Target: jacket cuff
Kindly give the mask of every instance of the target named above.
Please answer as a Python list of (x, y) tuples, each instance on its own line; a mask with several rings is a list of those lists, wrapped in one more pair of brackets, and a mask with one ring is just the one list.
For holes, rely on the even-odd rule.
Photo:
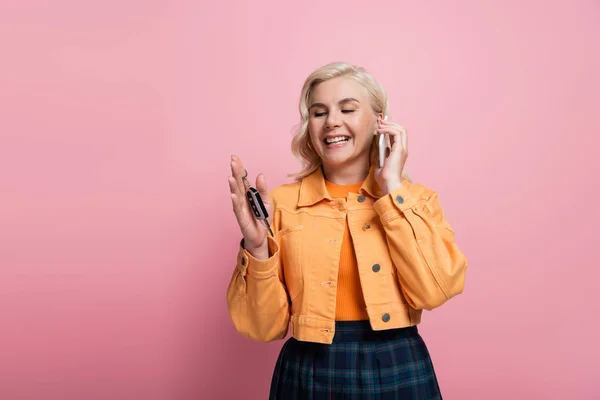
[(267, 235), (267, 241), (269, 252), (269, 258), (266, 260), (260, 260), (251, 255), (243, 246), (243, 240), (241, 241), (237, 259), (237, 267), (242, 277), (244, 277), (249, 274), (258, 279), (264, 279), (278, 274), (280, 252), (278, 243), (271, 237)]
[(388, 194), (377, 200), (374, 204), (374, 209), (378, 214), (383, 222), (384, 222), (402, 215), (405, 211), (415, 206), (419, 200), (418, 194), (410, 191), (410, 189), (403, 185), (399, 188), (395, 189)]

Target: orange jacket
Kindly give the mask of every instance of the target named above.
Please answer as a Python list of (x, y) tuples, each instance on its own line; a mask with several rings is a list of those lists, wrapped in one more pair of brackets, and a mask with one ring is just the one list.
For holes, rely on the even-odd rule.
[(453, 230), (444, 217), (437, 193), (423, 186), (403, 181), (403, 186), (383, 196), (371, 169), (358, 194), (350, 193), (348, 199), (333, 199), (327, 191), (322, 170), (318, 169), (300, 182), (283, 185), (269, 192), (274, 208), (272, 225), (274, 237), (268, 237), (269, 260), (257, 260), (240, 246), (236, 266), (227, 293), (229, 314), (238, 332), (253, 339), (265, 342), (285, 338), (291, 321), (292, 336), (299, 340), (331, 344), (335, 331), (336, 291), (341, 243), (347, 218), (356, 254), (361, 285), (371, 325), (374, 331), (415, 325), (420, 322), (422, 309), (432, 310), (463, 291), (467, 261), (455, 243)]

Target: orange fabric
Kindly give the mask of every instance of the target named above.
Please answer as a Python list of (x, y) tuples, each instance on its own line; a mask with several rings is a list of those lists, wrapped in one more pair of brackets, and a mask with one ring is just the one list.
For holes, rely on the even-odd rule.
[[(336, 314), (335, 319), (340, 321), (355, 320), (368, 320), (364, 298), (361, 287), (357, 261), (354, 247), (348, 226), (348, 222), (346, 217), (344, 232), (341, 247), (336, 300)], [(363, 182), (347, 185), (338, 185), (326, 180), (326, 187), (329, 193), (332, 198), (342, 198), (346, 200), (349, 193), (358, 193)]]

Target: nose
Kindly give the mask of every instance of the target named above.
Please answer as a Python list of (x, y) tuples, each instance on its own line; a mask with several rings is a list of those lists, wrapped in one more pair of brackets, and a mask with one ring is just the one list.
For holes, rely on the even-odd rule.
[(341, 122), (338, 114), (333, 112), (329, 112), (327, 115), (326, 126), (329, 129), (333, 129), (339, 127), (341, 124)]

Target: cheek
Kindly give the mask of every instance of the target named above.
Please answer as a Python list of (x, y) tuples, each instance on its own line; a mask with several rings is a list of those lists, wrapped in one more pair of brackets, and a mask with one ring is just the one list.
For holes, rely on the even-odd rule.
[(309, 121), (308, 126), (308, 132), (311, 139), (313, 140), (317, 139), (319, 135), (319, 131), (320, 127), (318, 123), (318, 122), (313, 121)]
[(371, 138), (376, 130), (376, 127), (373, 122), (369, 119), (361, 119), (356, 121), (352, 124), (352, 128), (356, 135), (369, 142)]

